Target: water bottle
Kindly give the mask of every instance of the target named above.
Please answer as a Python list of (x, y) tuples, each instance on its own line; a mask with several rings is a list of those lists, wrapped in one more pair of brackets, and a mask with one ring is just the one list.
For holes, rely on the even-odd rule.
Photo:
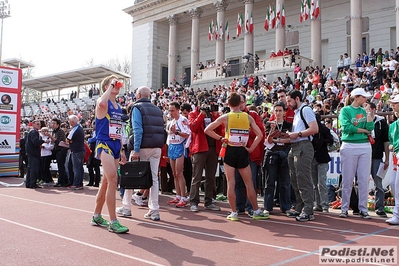
[(369, 134), (368, 137), (368, 139), (371, 145), (372, 145), (376, 142), (375, 141), (371, 134)]
[(223, 142), (219, 155), (221, 158), (224, 158), (226, 153), (227, 145), (227, 143)]

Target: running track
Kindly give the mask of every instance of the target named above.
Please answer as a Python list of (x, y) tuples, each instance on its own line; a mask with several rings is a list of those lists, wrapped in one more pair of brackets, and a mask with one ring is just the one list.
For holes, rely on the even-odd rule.
[[(228, 203), (217, 203), (223, 208), (220, 212), (204, 211), (201, 204), (199, 213), (191, 213), (188, 208), (178, 209), (165, 203), (172, 197), (160, 195), (160, 208), (161, 221), (156, 222), (142, 218), (148, 209), (136, 206), (132, 207), (133, 218), (120, 218), (121, 223), (129, 227), (130, 233), (119, 235), (110, 233), (105, 229), (90, 225), (97, 188), (87, 187), (79, 191), (70, 191), (65, 188), (48, 187), (34, 190), (21, 187), (8, 187), (0, 186), (0, 265), (14, 266), (23, 265), (119, 265), (294, 265), (319, 265), (319, 246), (330, 246), (353, 245), (359, 246), (376, 245), (399, 245), (399, 227), (385, 224), (384, 219), (374, 216), (372, 220), (367, 220), (354, 216), (344, 219), (338, 217), (339, 211), (316, 214), (316, 220), (309, 222), (298, 222), (279, 213), (276, 208), (270, 219), (265, 221), (255, 221), (244, 215), (239, 216), (240, 220), (236, 222), (229, 221), (225, 218), (229, 210)], [(0, 181), (17, 184), (23, 181), (18, 178), (0, 178)], [(109, 218), (105, 209), (104, 218)], [(118, 197), (117, 206), (122, 201)]]

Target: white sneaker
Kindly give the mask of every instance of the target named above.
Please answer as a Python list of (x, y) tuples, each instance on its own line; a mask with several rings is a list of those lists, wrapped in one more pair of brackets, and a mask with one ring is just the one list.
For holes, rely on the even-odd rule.
[(128, 216), (132, 216), (131, 211), (132, 210), (126, 209), (123, 207), (117, 207), (116, 209), (116, 213), (119, 215), (126, 217)]
[(391, 218), (386, 220), (385, 222), (391, 225), (399, 225), (399, 218), (395, 216), (394, 216)]
[(156, 210), (150, 210), (149, 212), (144, 215), (145, 220), (146, 219), (150, 219), (154, 221), (159, 221), (160, 219), (159, 211), (158, 210), (154, 211)]
[(133, 194), (132, 197), (133, 201), (134, 199), (135, 204), (139, 205), (137, 206), (142, 206), (143, 204), (142, 196), (136, 195), (138, 194)]

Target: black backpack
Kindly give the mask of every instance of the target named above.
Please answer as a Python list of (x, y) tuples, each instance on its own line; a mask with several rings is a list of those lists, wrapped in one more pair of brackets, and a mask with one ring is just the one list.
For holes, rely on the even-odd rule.
[[(321, 119), (320, 115), (316, 113), (316, 119), (318, 127), (318, 132), (313, 135), (313, 139), (312, 141), (313, 147), (315, 151), (320, 149), (323, 144), (324, 140), (324, 136), (321, 129), (322, 127)], [(301, 118), (304, 124), (306, 129), (309, 128), (309, 127), (305, 119), (304, 120), (303, 112), (303, 108), (308, 107), (309, 108), (311, 108), (307, 106), (303, 106), (305, 107), (301, 108), (300, 113)], [(310, 141), (310, 136), (308, 136), (308, 137)]]

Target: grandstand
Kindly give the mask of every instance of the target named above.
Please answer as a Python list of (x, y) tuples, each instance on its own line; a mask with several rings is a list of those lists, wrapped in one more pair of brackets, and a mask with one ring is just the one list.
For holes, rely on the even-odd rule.
[[(118, 76), (124, 81), (130, 79), (130, 75), (116, 71), (102, 65), (98, 65), (80, 69), (54, 74), (36, 78), (28, 79), (22, 81), (23, 87), (35, 90), (41, 92), (42, 101), (38, 102), (23, 103), (21, 110), (21, 116), (25, 117), (27, 116), (38, 115), (44, 112), (50, 112), (63, 113), (75, 109), (83, 111), (87, 111), (92, 109), (98, 96), (94, 96), (90, 98), (86, 96), (82, 97), (79, 96), (81, 86), (84, 86), (94, 84), (99, 84), (104, 77), (114, 74)], [(60, 99), (60, 91), (67, 88), (77, 88), (78, 97), (74, 98), (73, 100), (65, 99), (66, 100)], [(58, 90), (58, 98), (53, 101), (43, 101), (43, 92), (53, 91)], [(130, 88), (123, 88), (120, 93), (122, 94)]]
[(44, 112), (66, 113), (69, 110), (73, 110), (75, 109), (83, 111), (88, 111), (92, 109), (98, 96), (94, 96), (90, 99), (89, 97), (75, 98), (71, 101), (64, 101), (52, 102), (48, 103), (48, 102), (31, 103), (23, 104), (21, 111), (21, 116), (25, 117), (34, 115), (38, 115)]

